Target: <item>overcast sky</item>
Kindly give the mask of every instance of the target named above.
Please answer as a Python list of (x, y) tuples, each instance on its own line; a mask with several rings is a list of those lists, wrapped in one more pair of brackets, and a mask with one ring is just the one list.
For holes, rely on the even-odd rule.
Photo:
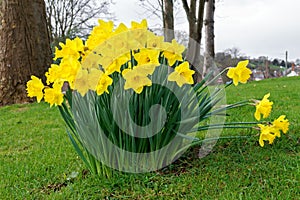
[[(216, 52), (224, 50), (228, 48), (237, 47), (245, 55), (253, 57), (266, 56), (270, 59), (274, 58), (285, 59), (285, 51), (288, 50), (288, 57), (289, 61), (295, 61), (298, 57), (300, 60), (300, 0), (221, 0), (216, 4), (215, 19), (215, 38)], [(143, 14), (143, 10), (137, 5), (138, 0), (115, 0), (114, 11), (119, 22), (124, 22), (128, 24), (133, 20), (138, 21), (148, 16)], [(184, 18), (184, 11), (181, 12), (182, 17), (177, 22), (176, 28), (188, 31), (188, 26)], [(149, 26), (153, 26), (159, 22), (158, 20), (149, 20)]]

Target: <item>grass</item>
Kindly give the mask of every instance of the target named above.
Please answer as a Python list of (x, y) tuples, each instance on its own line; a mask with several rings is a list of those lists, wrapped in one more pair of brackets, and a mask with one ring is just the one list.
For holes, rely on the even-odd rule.
[[(286, 114), (291, 124), (288, 136), (284, 135), (275, 141), (273, 145), (266, 144), (264, 148), (259, 147), (256, 136), (249, 139), (219, 140), (211, 153), (202, 159), (195, 159), (196, 149), (192, 150), (178, 162), (158, 172), (142, 174), (121, 174), (109, 180), (103, 178), (95, 177), (87, 172), (85, 167), (74, 151), (65, 131), (65, 127), (57, 109), (51, 108), (45, 104), (29, 104), (8, 106), (0, 108), (0, 199), (153, 199), (297, 199), (300, 195), (300, 100), (299, 77), (271, 79), (228, 88), (227, 93), (227, 101), (230, 103), (249, 98), (261, 99), (268, 92), (272, 93), (270, 98), (274, 103), (273, 110), (270, 119), (274, 119), (282, 114)], [(242, 120), (253, 121), (254, 107), (249, 107), (229, 112), (233, 121)], [(224, 130), (222, 135), (236, 135), (257, 134), (253, 131), (242, 129), (238, 130)]]

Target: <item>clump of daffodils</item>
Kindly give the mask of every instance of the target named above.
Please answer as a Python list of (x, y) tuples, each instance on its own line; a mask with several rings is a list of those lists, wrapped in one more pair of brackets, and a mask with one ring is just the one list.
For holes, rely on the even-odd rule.
[(279, 118), (275, 119), (272, 123), (267, 125), (259, 124), (258, 125), (261, 131), (259, 141), (260, 146), (264, 147), (264, 141), (269, 141), (269, 144), (272, 144), (275, 138), (281, 136), (280, 132), (287, 133), (289, 127), (289, 123), (287, 119), (284, 118), (286, 117), (285, 115), (281, 115)]
[[(258, 128), (259, 127), (261, 131), (259, 141), (260, 146), (264, 147), (264, 141), (269, 141), (269, 144), (272, 144), (275, 138), (281, 136), (280, 132), (287, 133), (287, 132), (289, 128), (289, 121), (287, 120), (285, 115), (281, 115), (279, 118), (275, 119), (272, 123), (268, 123), (267, 125), (262, 124), (258, 124)], [(270, 93), (269, 93), (265, 95), (261, 101), (255, 100), (254, 99), (256, 110), (254, 116), (258, 122), (261, 118), (261, 114), (262, 115), (264, 119), (268, 117), (269, 117), (270, 114), (272, 109), (273, 102), (268, 99), (270, 97)]]
[[(185, 124), (194, 123), (186, 134), (197, 131), (208, 130), (210, 126), (203, 126), (199, 122), (215, 115), (225, 115), (222, 111), (250, 104), (256, 107), (254, 116), (257, 121), (246, 124), (255, 124), (260, 131), (259, 144), (264, 147), (264, 140), (272, 144), (275, 138), (288, 131), (289, 123), (284, 114), (272, 122), (265, 122), (259, 120), (268, 118), (272, 110), (273, 102), (269, 100), (270, 94), (266, 94), (262, 100), (255, 100), (250, 103), (239, 103), (215, 109), (214, 105), (219, 101), (215, 92), (210, 98), (209, 93), (205, 93), (209, 84), (195, 83), (193, 77), (196, 71), (191, 70), (190, 64), (182, 57), (185, 47), (174, 40), (170, 42), (164, 42), (164, 38), (148, 30), (146, 19), (139, 22), (132, 22), (130, 28), (121, 23), (117, 27), (110, 21), (99, 20), (99, 25), (94, 27), (86, 41), (80, 38), (68, 39), (55, 48), (55, 55), (53, 59), (57, 64), (52, 64), (45, 74), (46, 80), (45, 85), (39, 77), (33, 76), (27, 83), (27, 92), (29, 97), (35, 97), (39, 103), (42, 99), (51, 106), (58, 106), (74, 137), (68, 133), (77, 152), (81, 149), (86, 150), (82, 143), (75, 127), (74, 117), (70, 112), (72, 105), (72, 94), (76, 94), (76, 99), (81, 98), (90, 102), (90, 98), (96, 99), (95, 106), (90, 106), (91, 110), (84, 110), (84, 114), (97, 112), (97, 120), (92, 119), (90, 123), (105, 123), (106, 133), (116, 136), (117, 143), (131, 147), (132, 143), (140, 146), (133, 147), (132, 152), (140, 148), (145, 148), (144, 153), (164, 145), (171, 141), (175, 136), (180, 135), (176, 131), (181, 121), (179, 110), (183, 108), (188, 110), (187, 120), (183, 120)], [(148, 140), (131, 138), (124, 142), (123, 131), (117, 126), (112, 117), (111, 108), (108, 102), (112, 95), (114, 87), (120, 78), (124, 80), (119, 82), (122, 86), (122, 91), (129, 90), (133, 91), (136, 103), (130, 105), (134, 113), (138, 109), (138, 113), (133, 114), (138, 121), (142, 123), (147, 122), (147, 115), (142, 111), (145, 107), (150, 108), (152, 104), (164, 103), (168, 111), (167, 116), (169, 117), (162, 130), (163, 134), (158, 134)], [(155, 84), (153, 77), (157, 77), (159, 69), (163, 69), (162, 65), (172, 68), (171, 73), (162, 76), (165, 82), (173, 82), (175, 89), (188, 95), (179, 102), (168, 89), (160, 88), (155, 90)], [(246, 60), (238, 63), (236, 67), (228, 68), (227, 76), (232, 79), (232, 83), (236, 86), (240, 83), (246, 83), (251, 75), (252, 71), (246, 67), (250, 61)], [(215, 124), (214, 128), (224, 128), (242, 124), (244, 122), (232, 122), (225, 125)], [(67, 92), (62, 90), (64, 84), (68, 84)], [(192, 92), (195, 92), (195, 99), (190, 100)], [(185, 139), (191, 139), (190, 135), (185, 135)], [(189, 104), (183, 106), (182, 101)], [(87, 158), (82, 159), (88, 164)], [(154, 94), (155, 98), (147, 95)], [(119, 103), (119, 96), (115, 102)], [(88, 160), (94, 157), (89, 155)], [(213, 79), (220, 77), (221, 73)], [(161, 99), (155, 97), (156, 93)], [(185, 84), (191, 86), (185, 88)], [(200, 111), (194, 108), (198, 106)], [(198, 140), (192, 138), (193, 142)], [(123, 107), (119, 110), (123, 112)], [(199, 121), (194, 120), (199, 117)], [(83, 152), (78, 155), (83, 156)]]

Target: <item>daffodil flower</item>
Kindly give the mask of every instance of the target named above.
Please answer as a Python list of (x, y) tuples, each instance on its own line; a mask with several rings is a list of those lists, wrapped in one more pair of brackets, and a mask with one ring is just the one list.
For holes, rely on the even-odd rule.
[(144, 19), (139, 23), (135, 21), (132, 21), (131, 24), (131, 30), (140, 29), (147, 29), (148, 27), (147, 20)]
[(289, 124), (290, 124), (288, 120), (284, 118), (286, 117), (285, 115), (281, 115), (278, 119), (275, 119), (272, 123), (274, 127), (280, 130), (284, 133), (288, 133), (287, 132), (289, 128)]
[(163, 48), (164, 38), (163, 36), (158, 36), (151, 32), (148, 32), (147, 37), (147, 48), (150, 49), (156, 49), (161, 50)]
[(92, 50), (98, 46), (107, 39), (111, 37), (113, 32), (114, 25), (112, 21), (110, 21), (106, 22), (102, 20), (98, 20), (98, 24), (100, 25), (94, 27), (91, 33), (86, 42), (86, 47)]
[(81, 66), (79, 61), (78, 60), (71, 57), (67, 57), (69, 58), (63, 58), (61, 61), (60, 65), (52, 64), (51, 66), (45, 74), (45, 75), (47, 79), (46, 81), (48, 85), (49, 84), (56, 82), (63, 81), (68, 81), (69, 84), (72, 90), (74, 88), (74, 84), (73, 83), (77, 73), (80, 67)]
[(249, 62), (249, 60), (244, 60), (246, 61), (240, 61), (236, 67), (234, 68), (229, 68), (228, 73), (227, 71), (227, 76), (232, 79), (235, 86), (237, 86), (239, 82), (242, 83), (246, 83), (249, 78), (250, 78), (250, 74), (252, 74), (252, 72), (251, 70), (247, 68), (247, 66)]
[(55, 64), (51, 64), (51, 66), (45, 74), (46, 78), (47, 78), (46, 82), (48, 83), (46, 84), (50, 84), (60, 79), (61, 77), (61, 68), (60, 66)]
[(148, 28), (147, 22), (144, 18), (140, 23), (133, 21), (131, 22), (130, 35), (132, 35), (132, 39), (133, 38), (141, 44), (145, 44), (147, 40), (147, 32), (148, 32), (147, 28)]
[(174, 40), (173, 38), (172, 43), (164, 43), (163, 51), (163, 55), (168, 59), (168, 62), (169, 66), (173, 66), (174, 65), (176, 61), (181, 61), (183, 60), (182, 55), (183, 51), (184, 53), (185, 48), (184, 46), (177, 43), (175, 39)]
[(76, 59), (79, 59), (81, 55), (81, 54), (79, 53), (84, 51), (84, 47), (83, 42), (80, 38), (76, 37), (76, 38), (72, 40), (68, 39), (67, 39), (65, 44), (61, 42), (59, 44), (61, 48), (62, 49), (57, 49), (59, 48), (55, 47), (55, 56), (53, 60), (57, 60), (59, 58), (63, 58), (72, 57)]
[(37, 77), (32, 75), (31, 78), (31, 80), (27, 82), (27, 90), (26, 88), (29, 97), (35, 97), (37, 98), (37, 102), (40, 102), (43, 97), (44, 94), (43, 93), (44, 85), (41, 80), (42, 79), (37, 78)]
[(176, 67), (174, 72), (171, 73), (168, 78), (169, 81), (176, 81), (177, 85), (180, 87), (182, 87), (183, 84), (193, 84), (194, 82), (192, 75), (196, 72), (190, 69), (189, 68), (189, 63), (186, 61)]
[(132, 68), (134, 69), (127, 69), (123, 70), (122, 74), (124, 78), (126, 81), (124, 87), (125, 90), (132, 88), (136, 93), (140, 94), (142, 91), (144, 86), (150, 86), (152, 85), (152, 81), (147, 77), (148, 73), (144, 73), (137, 67)]
[(103, 73), (102, 71), (94, 68), (89, 69), (91, 70), (84, 69), (80, 69), (77, 74), (76, 78), (74, 82), (74, 86), (77, 91), (83, 96), (89, 91), (87, 90), (96, 90), (96, 88), (100, 79), (100, 78)]
[(120, 23), (118, 27), (115, 29), (114, 34), (115, 35), (126, 32), (129, 30), (127, 26), (125, 24), (121, 23)]
[(136, 66), (139, 68), (145, 70), (147, 74), (152, 75), (156, 67), (160, 65), (159, 61), (159, 57), (160, 51), (153, 49), (141, 49), (139, 53), (134, 54), (134, 58), (136, 59), (138, 65)]
[(81, 65), (79, 61), (77, 59), (69, 58), (68, 59), (64, 58), (64, 60), (63, 58), (60, 64), (61, 72), (60, 76), (61, 78), (61, 79), (68, 82), (71, 89), (74, 89), (74, 81), (78, 72), (78, 71), (81, 67)]
[(120, 73), (121, 69), (120, 69), (122, 65), (129, 61), (130, 60), (130, 56), (129, 54), (125, 54), (121, 56), (120, 56), (113, 61), (109, 66), (105, 67), (105, 72), (108, 76), (109, 75), (113, 73), (116, 72)]
[(269, 116), (272, 109), (273, 102), (268, 99), (270, 97), (270, 93), (269, 93), (265, 95), (264, 96), (262, 100), (257, 102), (256, 105), (256, 110), (254, 116), (258, 122), (261, 118), (261, 113), (263, 116), (263, 118), (267, 118)]
[(107, 74), (103, 73), (100, 78), (100, 79), (96, 88), (97, 95), (100, 95), (104, 93), (104, 92), (109, 93), (108, 89), (108, 85), (109, 86), (113, 83), (113, 79), (108, 76)]
[(137, 60), (138, 64), (139, 65), (148, 64), (150, 63), (158, 65), (160, 64), (158, 58), (159, 60), (159, 56), (160, 52), (159, 50), (151, 49), (141, 49), (138, 53), (134, 54), (134, 58)]
[(63, 97), (62, 88), (63, 82), (55, 82), (53, 86), (53, 88), (46, 88), (45, 91), (45, 97), (44, 95), (45, 102), (49, 103), (51, 108), (54, 105), (61, 105), (63, 102)]
[(259, 141), (260, 146), (263, 147), (264, 145), (264, 141), (269, 141), (269, 144), (272, 144), (276, 136), (270, 132), (272, 131), (272, 130), (270, 126), (259, 124), (257, 125), (259, 126), (261, 131)]

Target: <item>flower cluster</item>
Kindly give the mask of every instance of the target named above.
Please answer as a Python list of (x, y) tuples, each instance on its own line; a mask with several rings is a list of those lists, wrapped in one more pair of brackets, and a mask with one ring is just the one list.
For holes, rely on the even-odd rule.
[[(269, 141), (269, 145), (270, 143), (271, 145), (276, 137), (281, 137), (280, 132), (287, 133), (289, 126), (289, 122), (286, 118), (285, 120), (286, 115), (281, 115), (280, 117), (272, 122), (265, 125), (263, 124), (258, 124), (258, 128), (259, 127), (261, 132), (260, 135), (259, 142), (260, 146), (264, 147), (264, 141)], [(258, 121), (261, 119), (261, 115), (263, 115), (263, 118), (267, 118), (270, 114), (272, 109), (273, 102), (268, 99), (270, 97), (270, 93), (264, 95), (263, 99), (260, 101), (255, 100), (255, 104), (256, 110), (254, 116)]]
[[(264, 147), (264, 141), (269, 141), (269, 145), (270, 143), (271, 145), (276, 137), (281, 137), (280, 132), (287, 133), (289, 125), (289, 120), (285, 119), (286, 115), (282, 115), (277, 119), (272, 122), (273, 123), (269, 123), (266, 125), (262, 124), (258, 124), (258, 126), (261, 132), (260, 135), (259, 142), (260, 146)], [(246, 60), (245, 61), (241, 61), (236, 65), (238, 66), (229, 68), (227, 75), (227, 76), (233, 80), (233, 85), (237, 86), (239, 82), (242, 83), (246, 83), (249, 78), (250, 78), (251, 70), (247, 68), (248, 62), (250, 61)], [(263, 99), (259, 101), (260, 100), (254, 100), (254, 105), (256, 108), (256, 112), (255, 110), (254, 116), (257, 121), (260, 121), (262, 116), (263, 119), (268, 118), (271, 112), (272, 108), (273, 102), (268, 99), (270, 97), (270, 93), (264, 95)]]
[(264, 140), (270, 141), (269, 142), (271, 145), (276, 137), (280, 137), (280, 131), (284, 132), (282, 133), (287, 133), (289, 125), (289, 123), (287, 119), (284, 118), (286, 117), (285, 115), (281, 115), (278, 119), (274, 120), (272, 123), (267, 125), (259, 124), (258, 125), (261, 130), (259, 141), (259, 143), (263, 148), (264, 144)]
[(83, 96), (90, 90), (96, 91), (97, 95), (103, 94), (104, 92), (109, 93), (108, 87), (113, 84), (113, 73), (120, 73), (125, 80), (124, 90), (131, 89), (140, 94), (145, 86), (151, 86), (152, 82), (149, 76), (151, 76), (157, 67), (161, 66), (162, 62), (172, 67), (176, 62), (175, 71), (169, 75), (168, 80), (176, 82), (180, 88), (184, 84), (193, 84), (193, 77), (194, 71), (189, 69), (189, 62), (183, 61), (182, 54), (185, 48), (174, 40), (171, 42), (164, 42), (164, 37), (156, 35), (147, 29), (147, 20), (140, 21), (142, 23), (132, 22), (130, 29), (121, 23), (116, 29), (112, 21), (105, 22), (99, 19), (99, 25), (94, 28), (85, 43), (81, 38), (67, 39), (65, 43), (60, 43), (60, 48), (55, 47), (55, 56), (53, 60), (60, 64), (52, 64), (46, 74), (46, 79), (47, 86), (45, 86), (39, 78), (32, 76), (27, 85), (28, 97), (37, 97), (38, 103), (43, 99), (51, 105), (61, 105), (64, 99), (64, 95), (62, 91), (63, 84), (67, 82), (71, 90), (76, 90)]

